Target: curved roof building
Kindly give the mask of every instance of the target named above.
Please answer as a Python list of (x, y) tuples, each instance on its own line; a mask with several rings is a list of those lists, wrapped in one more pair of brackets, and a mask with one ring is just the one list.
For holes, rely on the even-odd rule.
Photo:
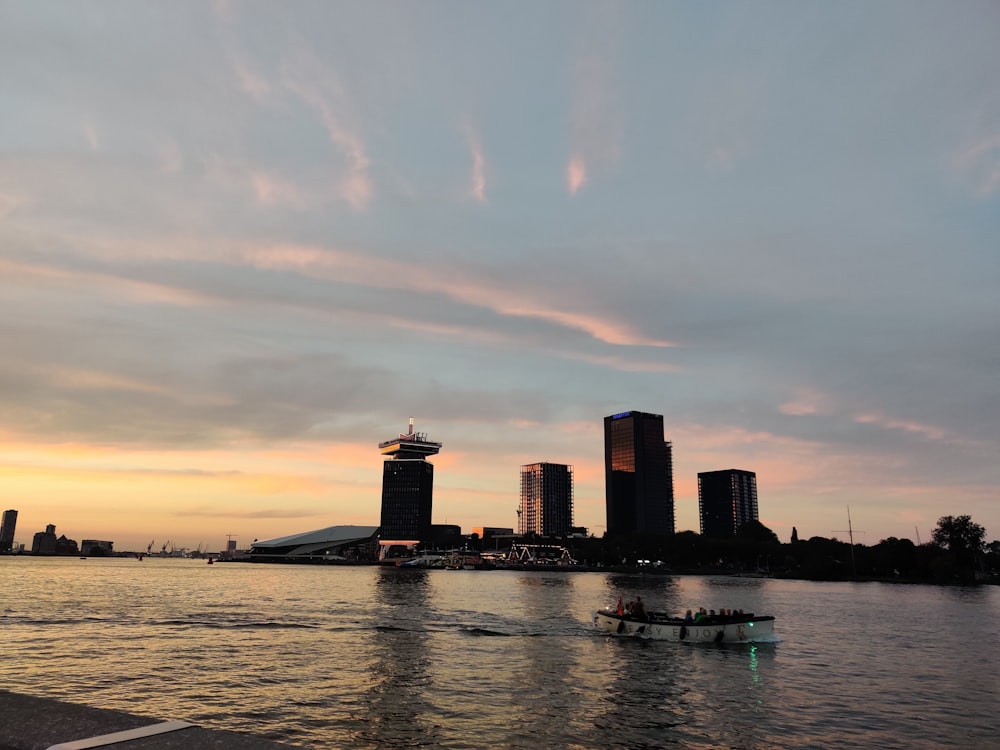
[(366, 559), (368, 555), (358, 554), (363, 550), (377, 550), (377, 536), (380, 528), (376, 526), (332, 526), (326, 528), (264, 541), (256, 541), (251, 545), (250, 554), (252, 559), (285, 560), (314, 558), (333, 559)]

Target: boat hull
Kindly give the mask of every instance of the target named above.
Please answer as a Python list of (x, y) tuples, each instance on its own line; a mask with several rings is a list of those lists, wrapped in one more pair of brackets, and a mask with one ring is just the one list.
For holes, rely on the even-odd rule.
[(745, 643), (774, 639), (774, 616), (749, 617), (738, 622), (687, 624), (678, 619), (652, 615), (646, 621), (618, 614), (610, 610), (594, 611), (593, 624), (598, 630), (615, 635), (643, 637), (656, 640), (715, 643)]

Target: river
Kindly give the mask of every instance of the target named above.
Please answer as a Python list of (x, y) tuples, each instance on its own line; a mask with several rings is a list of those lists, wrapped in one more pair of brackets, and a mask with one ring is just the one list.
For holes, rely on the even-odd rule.
[[(247, 564), (174, 559), (37, 558), (0, 556), (0, 686), (12, 691), (250, 733), (310, 748), (721, 748), (885, 748), (1000, 747), (1000, 588), (946, 587), (868, 583), (825, 583), (747, 578), (508, 571), (465, 571)], [(777, 643), (730, 645), (671, 643), (601, 635), (591, 626), (591, 611), (618, 599), (641, 595), (649, 609), (737, 608), (776, 616)]]

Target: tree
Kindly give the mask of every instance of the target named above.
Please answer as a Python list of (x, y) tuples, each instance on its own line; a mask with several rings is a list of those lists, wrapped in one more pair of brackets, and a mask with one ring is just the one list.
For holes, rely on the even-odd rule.
[(797, 529), (794, 525), (793, 527), (791, 537), (791, 543), (794, 544), (798, 543), (799, 539), (798, 536)]
[(945, 516), (940, 518), (937, 526), (932, 533), (932, 541), (934, 545), (946, 550), (954, 556), (960, 574), (968, 575), (974, 571), (977, 558), (985, 549), (985, 529), (978, 524), (974, 523), (969, 515), (960, 516)]
[(970, 553), (979, 553), (983, 551), (985, 539), (985, 529), (978, 524), (974, 523), (969, 515), (955, 516), (945, 516), (940, 518), (937, 526), (932, 533), (932, 540), (934, 544), (955, 554)]
[(758, 521), (754, 520), (742, 524), (736, 531), (736, 539), (777, 545), (781, 544), (776, 534), (767, 527)]

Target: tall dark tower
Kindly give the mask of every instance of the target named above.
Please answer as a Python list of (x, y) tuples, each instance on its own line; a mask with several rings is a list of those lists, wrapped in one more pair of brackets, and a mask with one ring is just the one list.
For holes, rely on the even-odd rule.
[(5, 511), (2, 518), (2, 522), (0, 522), (0, 552), (8, 552), (12, 551), (16, 525), (18, 514), (17, 510), (11, 509)]
[(672, 466), (672, 445), (664, 440), (663, 415), (629, 411), (604, 418), (605, 448), (607, 532), (609, 536), (629, 533), (671, 535), (675, 532)]
[(385, 547), (388, 543), (403, 544), (413, 544), (431, 539), (432, 498), (433, 488), (433, 465), (425, 459), (437, 454), (442, 447), (441, 443), (428, 441), (425, 433), (414, 433), (414, 420), (410, 417), (408, 432), (399, 434), (398, 438), (380, 443), (379, 448), (382, 454), (389, 457), (384, 463), (382, 493), (380, 543)]
[(758, 521), (758, 507), (756, 477), (755, 472), (733, 469), (708, 472), (700, 472), (698, 476), (699, 510), (701, 532), (704, 537), (721, 538), (733, 537), (741, 525), (750, 521)]

